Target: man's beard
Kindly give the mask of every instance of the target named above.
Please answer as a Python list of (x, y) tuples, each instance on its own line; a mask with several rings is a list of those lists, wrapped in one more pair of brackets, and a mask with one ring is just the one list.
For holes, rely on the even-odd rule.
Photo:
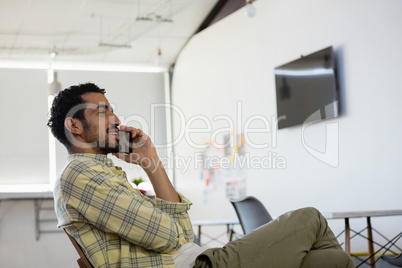
[(97, 134), (96, 128), (89, 127), (87, 124), (84, 128), (85, 133), (87, 133), (85, 136), (87, 143), (92, 144), (97, 147), (101, 154), (116, 153), (120, 152), (119, 151), (119, 145), (117, 141), (116, 139), (115, 142), (109, 140), (109, 136), (106, 130), (102, 136), (99, 131)]
[(114, 153), (118, 153), (119, 151), (119, 145), (117, 144), (109, 144), (109, 146), (103, 146), (105, 147), (100, 146), (98, 147), (102, 154)]

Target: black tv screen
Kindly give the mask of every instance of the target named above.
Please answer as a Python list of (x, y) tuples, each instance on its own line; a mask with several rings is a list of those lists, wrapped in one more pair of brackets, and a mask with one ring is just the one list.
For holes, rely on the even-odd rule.
[(316, 52), (275, 68), (276, 91), (278, 123), (278, 129), (279, 129), (325, 119), (333, 118), (338, 116), (339, 102), (334, 54), (332, 46)]

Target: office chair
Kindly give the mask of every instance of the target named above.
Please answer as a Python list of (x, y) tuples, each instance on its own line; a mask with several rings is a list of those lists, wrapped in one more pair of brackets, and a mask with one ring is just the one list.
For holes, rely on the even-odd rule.
[(77, 262), (80, 268), (93, 268), (92, 264), (89, 261), (85, 255), (81, 247), (73, 237), (66, 232), (66, 230), (64, 230), (70, 240), (74, 246), (78, 253), (80, 257), (81, 258), (77, 259)]
[(264, 206), (259, 200), (252, 196), (249, 196), (241, 199), (231, 199), (230, 201), (234, 207), (244, 233), (245, 234), (249, 233), (255, 229), (267, 223), (273, 219)]
[(402, 267), (402, 253), (396, 256), (387, 256), (385, 255), (381, 256), (382, 259), (391, 264), (397, 267)]
[[(384, 254), (380, 258), (396, 267), (402, 267), (402, 253), (398, 254), (400, 255), (392, 256), (388, 256)], [(402, 238), (402, 232), (401, 232), (391, 240), (392, 242), (391, 246), (394, 246), (397, 241), (401, 238)], [(385, 252), (386, 252), (391, 248), (389, 247), (388, 249), (387, 247)], [(398, 247), (397, 247), (398, 249), (400, 248)]]

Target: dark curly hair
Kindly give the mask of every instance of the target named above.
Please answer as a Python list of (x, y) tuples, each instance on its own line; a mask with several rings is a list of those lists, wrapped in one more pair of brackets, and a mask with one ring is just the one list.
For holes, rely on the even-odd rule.
[[(69, 150), (71, 146), (70, 142), (66, 135), (64, 124), (65, 120), (67, 116), (71, 112), (73, 108), (85, 103), (81, 96), (86, 93), (92, 92), (105, 94), (107, 92), (105, 90), (100, 88), (96, 85), (92, 83), (81, 84), (72, 86), (62, 91), (55, 97), (50, 110), (50, 117), (47, 124), (55, 138), (58, 140)], [(84, 109), (79, 109), (71, 115), (74, 118), (81, 120), (85, 126), (86, 122), (84, 115)]]

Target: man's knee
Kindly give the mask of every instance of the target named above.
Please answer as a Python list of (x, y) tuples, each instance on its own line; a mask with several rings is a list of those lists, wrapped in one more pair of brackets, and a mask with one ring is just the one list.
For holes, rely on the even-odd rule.
[(308, 218), (317, 218), (322, 217), (322, 216), (319, 210), (313, 207), (304, 207), (306, 208), (301, 208), (294, 211), (294, 212), (298, 212), (296, 213), (303, 215)]
[(304, 213), (315, 214), (320, 214), (319, 210), (314, 207), (307, 207), (298, 209), (300, 211)]
[(298, 220), (302, 221), (306, 224), (312, 224), (316, 226), (322, 226), (327, 225), (326, 219), (324, 217), (320, 212), (319, 210), (313, 207), (304, 207), (306, 208), (301, 208), (296, 210), (292, 212), (297, 219)]

